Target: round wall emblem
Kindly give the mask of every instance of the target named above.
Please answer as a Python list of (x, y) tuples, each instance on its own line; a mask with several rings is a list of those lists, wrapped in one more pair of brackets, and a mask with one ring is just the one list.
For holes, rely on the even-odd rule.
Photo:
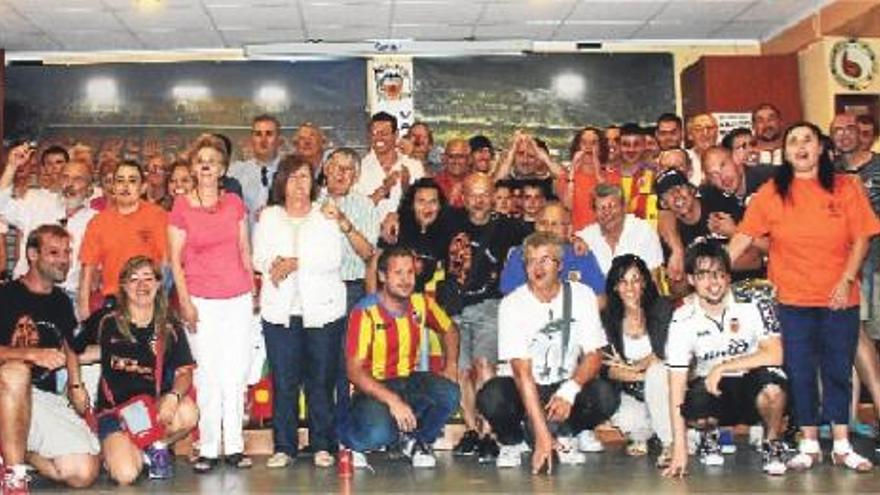
[(831, 53), (831, 71), (835, 79), (842, 85), (851, 90), (862, 90), (869, 85), (876, 72), (876, 57), (874, 52), (868, 44), (855, 38), (834, 43)]

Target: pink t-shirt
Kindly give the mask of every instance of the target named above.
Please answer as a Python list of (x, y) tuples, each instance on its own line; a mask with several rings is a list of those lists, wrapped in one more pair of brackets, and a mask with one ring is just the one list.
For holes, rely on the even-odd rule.
[(223, 299), (239, 296), (250, 291), (252, 287), (252, 278), (244, 266), (239, 244), (239, 222), (246, 217), (246, 209), (240, 198), (234, 194), (223, 193), (215, 208), (206, 209), (192, 206), (185, 196), (176, 198), (169, 216), (169, 224), (182, 230), (186, 233), (181, 259), (189, 293), (193, 296), (212, 299)]

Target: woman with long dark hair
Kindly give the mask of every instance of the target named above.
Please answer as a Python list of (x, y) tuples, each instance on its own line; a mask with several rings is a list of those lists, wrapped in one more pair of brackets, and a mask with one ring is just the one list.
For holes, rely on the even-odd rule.
[(663, 363), (668, 329), (673, 309), (671, 304), (660, 295), (645, 262), (637, 256), (629, 254), (614, 258), (606, 280), (607, 303), (600, 316), (609, 342), (604, 363), (606, 377), (618, 386), (621, 396), (620, 406), (611, 420), (626, 435), (629, 442), (626, 451), (628, 455), (646, 455), (647, 442), (655, 433), (663, 445), (663, 451), (656, 461), (660, 468), (669, 464), (672, 440), (668, 400), (667, 372)]
[[(777, 290), (778, 314), (782, 332), (785, 370), (788, 376), (795, 421), (803, 433), (798, 454), (789, 461), (789, 466), (796, 469), (807, 469), (822, 458), (818, 438), (818, 427), (822, 421), (831, 422), (834, 441), (831, 461), (857, 471), (869, 471), (873, 466), (871, 462), (854, 451), (848, 439), (852, 367), (858, 338), (860, 269), (870, 238), (880, 232), (880, 225), (857, 178), (836, 174), (819, 129), (813, 123), (801, 122), (790, 126), (783, 137), (784, 161), (773, 180), (767, 183), (754, 195), (729, 247), (732, 260), (736, 260), (754, 240), (765, 237), (769, 239), (768, 277)], [(818, 381), (820, 374), (822, 383), (821, 408)]]

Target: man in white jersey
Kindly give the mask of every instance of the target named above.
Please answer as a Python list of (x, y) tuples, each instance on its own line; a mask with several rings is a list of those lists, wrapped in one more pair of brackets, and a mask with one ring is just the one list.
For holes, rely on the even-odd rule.
[[(767, 441), (764, 446), (763, 470), (772, 476), (785, 473), (784, 447), (780, 439), (786, 403), (787, 379), (781, 367), (783, 360), (782, 342), (772, 302), (768, 299), (732, 291), (730, 284), (730, 259), (724, 247), (714, 243), (699, 242), (688, 249), (685, 258), (685, 269), (688, 281), (696, 291), (674, 314), (670, 325), (666, 351), (669, 373), (671, 418), (673, 430), (673, 461), (663, 474), (674, 477), (685, 475), (688, 461), (686, 434), (687, 424), (700, 430), (699, 456), (702, 464), (719, 465), (723, 463), (718, 442), (718, 426), (763, 423)], [(693, 380), (688, 381), (690, 365), (694, 361)]]

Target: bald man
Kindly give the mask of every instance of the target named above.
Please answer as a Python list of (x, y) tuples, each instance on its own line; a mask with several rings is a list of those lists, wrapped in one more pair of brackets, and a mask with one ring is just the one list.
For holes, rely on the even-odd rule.
[(510, 249), (521, 244), (527, 232), (524, 222), (506, 217), (492, 215), (494, 186), (492, 176), (475, 172), (464, 179), (464, 195), (465, 217), (453, 232), (447, 259), (447, 280), (439, 296), (442, 303), (453, 316), (461, 336), (459, 362), (463, 417), (467, 430), (462, 440), (454, 449), (455, 455), (478, 456), (481, 462), (494, 462), (499, 450), (497, 443), (487, 434), (487, 427), (478, 422), (476, 408), (476, 393), (486, 381), (493, 377), (498, 356), (498, 340), (497, 317), (501, 294), (499, 283), (501, 271)]
[(467, 140), (456, 138), (447, 141), (443, 158), (443, 170), (434, 177), (435, 182), (439, 185), (450, 205), (459, 208), (464, 206), (464, 198), (463, 189), (464, 181), (470, 172), (470, 147)]
[[(551, 232), (564, 241), (563, 268), (560, 272), (560, 277), (570, 281), (580, 282), (590, 287), (600, 300), (604, 299), (605, 285), (605, 277), (594, 255), (590, 251), (582, 255), (577, 254), (570, 240), (572, 233), (569, 211), (559, 202), (551, 200), (539, 212), (536, 218), (535, 231), (540, 232)], [(527, 276), (522, 245), (511, 250), (501, 275), (500, 288), (505, 296), (526, 282)]]

